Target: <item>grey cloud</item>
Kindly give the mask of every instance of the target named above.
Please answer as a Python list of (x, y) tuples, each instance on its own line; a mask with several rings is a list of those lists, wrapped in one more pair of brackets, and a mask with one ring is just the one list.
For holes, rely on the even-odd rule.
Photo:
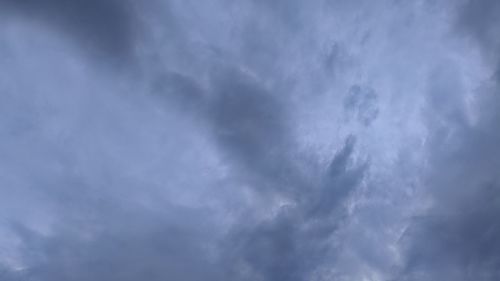
[(379, 113), (377, 106), (377, 97), (376, 93), (373, 89), (365, 87), (358, 85), (351, 86), (347, 95), (344, 101), (344, 105), (346, 109), (352, 115), (354, 115), (358, 122), (368, 127), (376, 118)]
[(115, 58), (117, 63), (121, 60), (128, 60), (134, 51), (135, 37), (138, 22), (134, 16), (133, 5), (128, 1), (122, 1), (108, 0), (102, 1), (92, 0), (88, 1), (74, 0), (23, 0), (19, 1), (15, 0), (1, 0), (0, 6), (3, 17), (16, 16), (22, 17), (25, 20), (30, 20), (39, 21), (57, 30), (63, 31), (66, 37), (76, 41), (74, 44), (92, 54), (97, 54), (101, 59)]
[(206, 110), (206, 94), (200, 85), (193, 78), (183, 74), (175, 72), (166, 72), (154, 78), (151, 84), (151, 92), (155, 97), (164, 102), (181, 108), (190, 114), (203, 114)]
[(282, 24), (291, 30), (303, 28), (305, 27), (300, 24), (304, 22), (301, 18), (307, 13), (309, 9), (315, 9), (314, 0), (312, 4), (304, 4), (299, 1), (291, 0), (293, 1), (285, 1), (281, 0), (275, 1), (266, 1), (258, 0), (257, 3), (263, 7), (262, 12), (265, 13), (269, 13), (274, 16), (277, 22)]
[(427, 189), (433, 203), (432, 207), (414, 221), (408, 231), (404, 241), (407, 246), (407, 261), (403, 280), (439, 280), (450, 278), (457, 280), (497, 280), (500, 276), (498, 269), (500, 265), (500, 226), (495, 218), (499, 212), (500, 184), (497, 170), (500, 164), (497, 146), (500, 136), (497, 132), (499, 99), (494, 94), (498, 89), (498, 84), (491, 87), (484, 85), (478, 89), (478, 99), (480, 111), (474, 124), (470, 124), (466, 121), (463, 103), (463, 88), (460, 84), (460, 78), (451, 70), (444, 70), (447, 74), (432, 75), (430, 86), (429, 95), (436, 97), (440, 95), (439, 101), (429, 98), (435, 105), (429, 108), (429, 128), (432, 128), (428, 146), (429, 169), (425, 180), (428, 184)]
[(220, 260), (225, 268), (225, 274), (233, 280), (304, 280), (333, 264), (337, 251), (331, 243), (337, 230), (348, 217), (346, 209), (347, 202), (358, 188), (369, 166), (354, 164), (352, 157), (356, 137), (350, 136), (323, 172), (313, 171), (319, 167), (310, 166), (301, 155), (295, 142), (293, 127), (290, 123), (288, 93), (278, 89), (268, 89), (255, 77), (233, 67), (215, 65), (213, 73), (209, 77), (209, 86), (204, 88), (189, 76), (177, 74), (163, 75), (154, 88), (154, 92), (165, 97), (167, 103), (185, 108), (209, 128), (206, 132), (211, 137), (222, 156), (230, 165), (230, 171), (236, 174), (237, 184), (249, 185), (252, 192), (256, 192), (257, 201), (275, 197), (288, 202), (277, 210), (271, 218), (262, 219), (251, 214), (256, 210), (246, 210), (232, 227), (220, 247)]
[[(482, 49), (482, 54), (486, 60), (495, 64), (498, 72), (500, 68), (500, 58), (498, 54), (500, 50), (500, 21), (497, 15), (500, 11), (500, 5), (498, 1), (490, 0), (481, 0), (477, 1), (466, 1), (461, 8), (459, 13), (457, 27), (459, 33), (473, 39)], [(493, 78), (495, 78), (495, 74), (492, 74)]]
[(320, 191), (316, 193), (311, 193), (314, 195), (312, 201), (309, 211), (311, 217), (322, 218), (329, 215), (337, 209), (340, 204), (341, 206), (352, 191), (360, 184), (368, 167), (368, 163), (358, 166), (352, 167), (351, 158), (354, 150), (355, 138), (351, 136), (347, 138), (347, 139), (343, 148), (336, 155), (326, 170), (326, 174), (320, 185)]
[(346, 204), (363, 179), (368, 165), (357, 166), (352, 160), (355, 138), (351, 136), (347, 139), (343, 148), (338, 151), (320, 178), (312, 179), (311, 171), (298, 169), (305, 166), (292, 139), (294, 135), (287, 118), (286, 103), (282, 103), (278, 96), (285, 93), (273, 93), (264, 89), (255, 79), (246, 74), (230, 69), (224, 69), (217, 73), (212, 79), (209, 93), (204, 92), (191, 80), (181, 77), (181, 88), (176, 87), (177, 83), (170, 83), (171, 88), (165, 92), (187, 89), (178, 93), (190, 95), (187, 100), (174, 98), (168, 100), (190, 105), (194, 102), (201, 105), (196, 112), (211, 128), (209, 132), (222, 154), (232, 165), (231, 169), (257, 192), (257, 198), (275, 196), (292, 202), (280, 208), (272, 218), (262, 220), (261, 218), (250, 219), (251, 215), (243, 213), (242, 223), (233, 225), (229, 234), (219, 248), (221, 261), (227, 269), (226, 274), (233, 280), (305, 280), (324, 267), (328, 267), (335, 258), (336, 252), (330, 241), (335, 235), (336, 230), (347, 217)]
[(20, 276), (8, 268), (0, 267), (0, 278), (2, 278), (2, 280), (9, 281), (13, 281), (22, 280)]
[[(461, 44), (444, 35), (455, 6), (449, 3), (370, 1), (214, 1), (209, 3), (175, 0), (138, 3), (127, 1), (0, 0), (0, 7), (9, 25), (0, 29), (6, 40), (0, 47), (7, 54), (0, 65), (1, 138), (0, 143), (0, 212), (0, 278), (8, 281), (165, 280), (446, 280), (498, 280), (499, 269), (498, 181), (499, 151), (497, 81), (487, 80), (470, 99), (471, 80), (480, 79), (463, 70), (478, 65), (474, 58), (465, 58)], [(498, 5), (486, 0), (464, 2), (458, 20), (459, 35), (475, 39), (486, 57), (496, 57), (498, 21), (492, 16)], [(56, 34), (102, 60), (134, 60), (135, 72), (125, 77), (115, 68), (102, 70), (98, 60), (87, 60), (61, 46), (62, 52), (53, 51), (52, 32), (34, 38), (30, 32), (15, 34), (17, 24), (30, 18), (60, 32)], [(35, 40), (41, 48), (33, 48), (24, 37)], [(8, 231), (17, 241), (6, 242)]]
[(281, 96), (287, 93), (278, 92), (274, 93), (268, 90), (253, 77), (237, 69), (225, 66), (215, 65), (214, 72), (209, 79), (210, 86), (204, 88), (194, 79), (186, 75), (175, 73), (168, 73), (160, 76), (154, 82), (152, 88), (153, 93), (171, 106), (183, 109), (189, 115), (194, 116), (208, 129), (206, 132), (218, 148), (225, 159), (235, 167), (234, 171), (254, 185), (262, 191), (271, 191), (285, 188), (291, 191), (301, 184), (301, 172), (295, 168), (294, 160), (299, 160), (300, 157), (293, 141), (294, 133), (290, 124), (286, 104)]
[(327, 50), (324, 61), (325, 69), (329, 71), (335, 77), (347, 67), (350, 65), (349, 56), (345, 47), (338, 43), (335, 43)]
[[(500, 228), (496, 218), (499, 211), (500, 186), (496, 169), (499, 165), (496, 144), (500, 138), (493, 130), (495, 123), (482, 124), (477, 128), (467, 128), (453, 136), (458, 139), (446, 146), (454, 147), (449, 150), (439, 151), (433, 151), (434, 156), (432, 176), (429, 180), (435, 206), (420, 219), (414, 223), (411, 233), (412, 238), (408, 264), (408, 269), (413, 275), (422, 272), (426, 274), (428, 280), (438, 280), (451, 273), (458, 280), (496, 280), (500, 277), (498, 269), (500, 264), (499, 245)], [(443, 150), (443, 144), (435, 143)], [(420, 280), (416, 277), (409, 280)]]
[(498, 39), (499, 30), (498, 29), (499, 21), (497, 15), (500, 9), (500, 5), (498, 1), (490, 0), (480, 0), (478, 1), (466, 1), (464, 5), (461, 8), (458, 20), (458, 28), (462, 29), (470, 36), (479, 41), (479, 43), (489, 51), (493, 51), (500, 47), (500, 42)]
[[(242, 70), (239, 61), (224, 62), (210, 57), (208, 84), (191, 72), (173, 64), (147, 78), (147, 92), (131, 96), (122, 93), (118, 83), (100, 72), (67, 77), (67, 84), (57, 83), (43, 76), (52, 95), (44, 97), (59, 118), (50, 119), (51, 113), (34, 99), (23, 101), (40, 113), (24, 117), (36, 125), (21, 135), (9, 135), (6, 147), (15, 147), (11, 154), (22, 150), (15, 145), (15, 140), (26, 138), (26, 156), (18, 160), (18, 166), (10, 165), (15, 179), (26, 185), (24, 192), (41, 195), (33, 203), (49, 214), (50, 220), (46, 222), (47, 232), (30, 225), (30, 221), (11, 217), (16, 223), (8, 228), (18, 236), (21, 269), (6, 269), (6, 276), (27, 280), (162, 280), (169, 278), (176, 280), (250, 280), (255, 277), (271, 280), (282, 279), (303, 280), (319, 268), (330, 263), (327, 259), (336, 251), (329, 243), (345, 216), (345, 204), (363, 177), (363, 171), (349, 166), (354, 144), (350, 138), (323, 174), (313, 170), (319, 167), (308, 166), (298, 149), (290, 116), (292, 108), (291, 95), (280, 85), (267, 85), (261, 75)], [(232, 187), (229, 195), (214, 182), (213, 167), (198, 166), (216, 152), (216, 160), (229, 167), (230, 179), (219, 179), (223, 185)], [(275, 217), (266, 221), (259, 212), (259, 204), (266, 208), (268, 197), (292, 201), (291, 212), (281, 209)], [(195, 156), (196, 147), (182, 136), (186, 133), (192, 137), (203, 138), (206, 151)], [(238, 201), (245, 193), (246, 186), (250, 186), (250, 191), (258, 202), (247, 203)], [(76, 109), (64, 97), (64, 93), (72, 93), (68, 100), (78, 100)], [(204, 197), (198, 194), (206, 188), (214, 194)], [(186, 201), (193, 205), (187, 207), (174, 206)], [(18, 94), (29, 96), (31, 87)], [(93, 88), (82, 82), (96, 82)], [(143, 86), (130, 83), (133, 90)], [(313, 257), (304, 263), (304, 255)], [(232, 207), (234, 201), (242, 206)], [(206, 203), (197, 197), (211, 200)]]
[(297, 201), (289, 205), (282, 206), (272, 218), (239, 226), (233, 231), (227, 244), (229, 249), (228, 258), (235, 263), (234, 269), (243, 272), (244, 280), (306, 280), (318, 274), (325, 267), (330, 267), (335, 263), (337, 252), (335, 246), (332, 242), (338, 229), (348, 216), (346, 210), (346, 202), (357, 188), (364, 175), (366, 167), (362, 166), (352, 166), (351, 157), (354, 142), (351, 138), (346, 141), (345, 146), (337, 153), (323, 176), (322, 184), (315, 186), (302, 186)]
[(47, 236), (39, 234), (22, 226), (16, 227), (16, 231), (23, 241), (23, 253), (27, 268), (16, 273), (25, 280), (138, 280), (146, 278), (150, 280), (163, 280), (168, 277), (177, 280), (220, 280), (219, 271), (220, 267), (208, 253), (215, 242), (214, 237), (210, 235), (210, 222), (206, 220), (206, 212), (202, 218), (201, 213), (176, 207), (166, 208), (164, 214), (145, 210), (122, 210), (100, 206), (101, 212), (97, 219), (86, 218), (78, 222), (67, 220), (60, 220), (57, 233)]
[(229, 71), (215, 78), (213, 89), (213, 97), (209, 102), (208, 115), (212, 123), (215, 140), (220, 148), (231, 158), (236, 160), (235, 165), (242, 165), (243, 170), (255, 174), (250, 176), (263, 176), (265, 180), (274, 179), (269, 183), (283, 186), (286, 180), (290, 184), (297, 179), (291, 171), (290, 162), (294, 152), (291, 141), (292, 133), (289, 128), (285, 109), (276, 96), (265, 89), (246, 75), (233, 71)]

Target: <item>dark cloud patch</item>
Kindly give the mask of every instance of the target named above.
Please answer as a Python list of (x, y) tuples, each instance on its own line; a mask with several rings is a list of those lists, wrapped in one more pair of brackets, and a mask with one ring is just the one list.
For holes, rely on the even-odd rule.
[(340, 227), (347, 217), (346, 208), (347, 201), (359, 185), (364, 176), (366, 166), (354, 166), (351, 161), (354, 139), (349, 138), (344, 146), (335, 156), (323, 176), (322, 184), (315, 186), (303, 186), (296, 202), (282, 206), (272, 218), (255, 222), (249, 221), (244, 225), (240, 225), (232, 233), (227, 243), (228, 251), (227, 255), (232, 262), (233, 269), (248, 279), (269, 280), (307, 280), (326, 267), (330, 267), (335, 263), (337, 252), (335, 245), (332, 241), (335, 237), (336, 230)]
[(259, 180), (265, 179), (270, 184), (282, 188), (287, 185), (293, 185), (297, 178), (296, 171), (291, 167), (294, 150), (292, 140), (292, 133), (287, 122), (287, 114), (284, 104), (262, 86), (249, 76), (238, 71), (229, 70), (219, 74), (213, 81), (212, 96), (208, 102), (208, 117), (213, 127), (213, 133), (215, 140), (221, 151), (243, 169), (244, 173), (249, 173), (253, 177), (263, 177)]
[(366, 126), (368, 126), (378, 117), (379, 111), (377, 105), (377, 100), (378, 98), (376, 92), (371, 88), (358, 85), (351, 86), (347, 95), (344, 100), (344, 108), (348, 111), (349, 115), (353, 116), (357, 121)]
[(352, 156), (355, 148), (355, 136), (348, 137), (343, 147), (339, 149), (323, 172), (312, 171), (315, 167), (309, 166), (299, 154), (294, 139), (285, 93), (270, 91), (255, 77), (234, 68), (217, 68), (216, 72), (210, 77), (210, 87), (204, 90), (191, 78), (177, 74), (162, 76), (156, 89), (158, 94), (165, 95), (167, 102), (193, 109), (190, 105), (196, 105), (194, 112), (207, 125), (209, 134), (226, 162), (230, 165), (232, 173), (237, 173), (238, 183), (250, 186), (251, 191), (255, 192), (259, 201), (274, 197), (287, 202), (267, 218), (253, 215), (254, 209), (244, 210), (217, 248), (225, 276), (231, 280), (306, 280), (323, 269), (333, 265), (337, 254), (336, 246), (332, 242), (337, 231), (348, 218), (347, 203), (364, 178), (368, 164), (359, 165), (355, 163)]
[(469, 124), (466, 120), (460, 93), (464, 89), (457, 85), (457, 75), (432, 75), (433, 79), (438, 80), (431, 84), (430, 95), (441, 95), (438, 102), (441, 106), (434, 106), (434, 111), (429, 110), (429, 128), (432, 128), (428, 144), (429, 169), (425, 180), (427, 184), (426, 190), (433, 203), (429, 210), (413, 222), (407, 233), (405, 243), (408, 247), (407, 252), (407, 261), (403, 280), (440, 280), (452, 278), (454, 280), (498, 280), (500, 276), (500, 226), (497, 217), (500, 212), (500, 180), (498, 173), (500, 155), (498, 126), (500, 119), (498, 112), (500, 101), (496, 95), (499, 85), (485, 86), (478, 89), (479, 109), (477, 120), (474, 124)]
[[(457, 27), (461, 34), (465, 35), (477, 42), (482, 49), (483, 56), (488, 61), (496, 64), (496, 70), (500, 69), (500, 20), (498, 16), (500, 12), (500, 2), (493, 0), (477, 0), (479, 1), (468, 0), (463, 5), (460, 10), (458, 17), (458, 22)], [(493, 73), (493, 77), (499, 79)]]
[[(456, 183), (455, 188), (469, 188), (468, 195), (465, 199), (462, 195), (459, 199), (438, 198), (438, 203), (443, 206), (435, 208), (423, 217), (415, 221), (409, 231), (410, 243), (411, 247), (406, 257), (405, 280), (437, 280), (452, 277), (456, 280), (497, 280), (500, 276), (499, 268), (500, 264), (500, 241), (498, 237), (500, 233), (500, 226), (496, 217), (500, 210), (498, 206), (500, 190), (497, 183), (488, 186), (474, 185), (463, 185)], [(458, 193), (464, 192), (459, 190)]]
[(256, 1), (263, 9), (261, 10), (265, 13), (269, 13), (272, 17), (277, 19), (276, 23), (277, 22), (283, 24), (286, 28), (291, 30), (296, 29), (305, 28), (299, 24), (305, 22), (301, 18), (308, 9), (315, 7), (315, 5), (306, 4), (306, 5), (295, 0), (289, 1), (280, 0), (276, 1), (266, 1), (258, 0)]
[(98, 217), (82, 219), (78, 221), (64, 219), (59, 221), (54, 234), (42, 235), (21, 225), (14, 227), (23, 244), (22, 251), (25, 269), (15, 272), (7, 272), (12, 279), (18, 276), (23, 280), (83, 281), (90, 280), (104, 281), (121, 280), (163, 280), (167, 278), (177, 280), (221, 280), (219, 273), (222, 269), (215, 259), (212, 253), (216, 241), (205, 213), (176, 207), (169, 208), (166, 212), (159, 213), (149, 210), (133, 209), (122, 210), (101, 206), (96, 206), (107, 212), (101, 212)]
[(324, 62), (325, 69), (329, 72), (333, 74), (334, 77), (338, 76), (342, 71), (344, 69), (349, 65), (349, 58), (345, 47), (338, 43), (334, 43), (327, 51), (325, 55)]
[(194, 116), (209, 130), (205, 131), (213, 141), (227, 162), (234, 166), (234, 171), (257, 186), (264, 184), (263, 190), (267, 189), (296, 188), (299, 184), (300, 172), (294, 167), (293, 158), (296, 151), (293, 141), (293, 133), (288, 120), (286, 104), (272, 92), (268, 90), (253, 77), (235, 68), (216, 66), (214, 73), (209, 79), (210, 86), (203, 88), (196, 80), (189, 76), (173, 72), (167, 72), (154, 79), (151, 90), (154, 95), (167, 103), (169, 108), (182, 109), (187, 118)]
[[(461, 198), (459, 202), (446, 202), (444, 198), (440, 198), (440, 204), (446, 205), (445, 210), (438, 208), (433, 210), (430, 214), (415, 221), (409, 235), (413, 238), (411, 249), (407, 257), (406, 276), (408, 280), (438, 280), (452, 276), (456, 280), (497, 280), (500, 276), (499, 268), (500, 264), (499, 248), (500, 242), (498, 236), (500, 232), (500, 226), (496, 217), (499, 211), (498, 203), (500, 191), (497, 186), (484, 187), (478, 186), (465, 186), (466, 188), (474, 188), (473, 194), (467, 198)], [(457, 184), (456, 188), (464, 187)]]
[(186, 115), (195, 114), (203, 114), (206, 110), (206, 94), (204, 90), (192, 77), (175, 72), (165, 72), (153, 79), (151, 89), (152, 94), (161, 100), (185, 111)]
[(129, 1), (103, 0), (92, 0), (86, 1), (74, 0), (0, 0), (0, 7), (2, 16), (19, 16), (27, 20), (41, 21), (56, 29), (63, 31), (65, 35), (75, 41), (75, 45), (93, 54), (97, 54), (100, 58), (121, 60), (128, 60), (133, 53), (136, 27), (138, 23), (134, 17), (133, 8)]
[(313, 192), (312, 203), (310, 203), (309, 213), (311, 217), (322, 218), (330, 216), (339, 206), (345, 203), (345, 200), (349, 195), (360, 183), (363, 180), (365, 171), (368, 167), (368, 163), (358, 166), (354, 166), (351, 159), (355, 143), (355, 138), (352, 136), (348, 137), (342, 150), (339, 151), (327, 168), (326, 173), (320, 184), (319, 192)]
[(500, 11), (500, 2), (493, 0), (479, 0), (477, 1), (469, 0), (462, 6), (459, 14), (458, 25), (459, 28), (463, 28), (469, 35), (477, 40), (486, 48), (492, 48), (496, 49), (500, 48), (500, 38), (499, 40), (500, 31), (498, 27), (500, 26), (500, 20), (497, 15)]
[[(323, 172), (312, 171), (314, 167), (309, 167), (300, 156), (294, 140), (285, 93), (268, 90), (257, 78), (239, 70), (224, 68), (219, 70), (211, 77), (209, 89), (203, 90), (191, 79), (175, 75), (162, 80), (162, 86), (159, 91), (169, 96), (168, 101), (183, 104), (198, 104), (196, 114), (206, 122), (211, 136), (222, 155), (238, 178), (238, 182), (250, 185), (251, 191), (256, 193), (258, 200), (268, 200), (268, 196), (289, 202), (278, 208), (272, 216), (265, 219), (251, 215), (256, 210), (245, 210), (219, 247), (221, 264), (224, 264), (225, 273), (232, 280), (306, 280), (326, 267), (332, 266), (338, 251), (332, 242), (338, 229), (347, 219), (347, 204), (363, 179), (368, 165), (356, 165), (352, 158), (355, 145), (355, 137), (349, 137), (342, 148), (338, 151)], [(177, 98), (186, 93), (188, 98)]]
[(0, 267), (0, 276), (1, 280), (10, 281), (19, 281), (24, 280), (21, 278), (21, 274), (19, 274), (13, 271), (9, 268), (8, 268), (1, 266)]

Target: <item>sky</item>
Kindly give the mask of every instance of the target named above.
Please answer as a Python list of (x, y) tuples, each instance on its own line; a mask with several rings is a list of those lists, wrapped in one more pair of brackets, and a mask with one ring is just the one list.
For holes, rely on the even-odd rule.
[(500, 4), (498, 0), (309, 0), (210, 0), (0, 0), (0, 281), (192, 281), (329, 281), (500, 281)]

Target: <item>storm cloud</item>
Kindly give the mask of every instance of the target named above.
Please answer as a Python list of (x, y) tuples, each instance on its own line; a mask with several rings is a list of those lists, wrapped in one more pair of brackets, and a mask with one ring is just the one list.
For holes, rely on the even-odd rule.
[(495, 1), (299, 1), (226, 1), (156, 0), (152, 1), (0, 0), (0, 279), (5, 281), (224, 280), (298, 281), (303, 280), (498, 280), (500, 276), (500, 199), (499, 165), (500, 47), (500, 5)]

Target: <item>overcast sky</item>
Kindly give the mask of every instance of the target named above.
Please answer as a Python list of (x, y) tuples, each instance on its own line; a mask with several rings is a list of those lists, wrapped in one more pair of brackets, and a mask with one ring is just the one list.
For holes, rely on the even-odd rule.
[(496, 0), (208, 0), (0, 0), (0, 280), (5, 281), (358, 281), (499, 281), (500, 273), (500, 1)]

